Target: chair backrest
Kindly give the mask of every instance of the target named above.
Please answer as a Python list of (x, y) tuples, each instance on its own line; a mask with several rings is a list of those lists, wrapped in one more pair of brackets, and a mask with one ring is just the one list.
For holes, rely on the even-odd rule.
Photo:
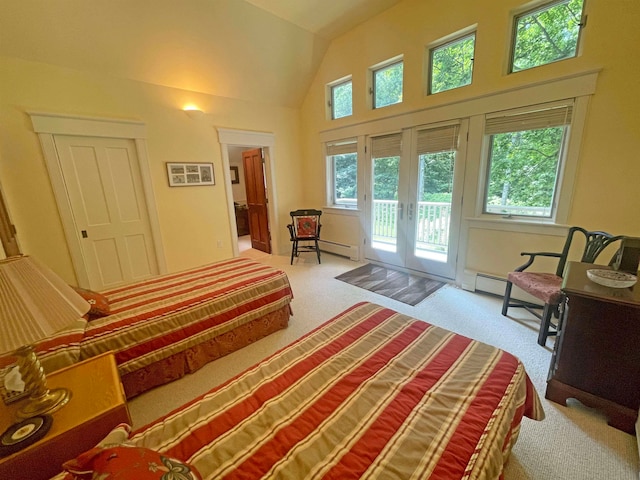
[(321, 210), (311, 209), (301, 209), (290, 212), (291, 220), (291, 235), (297, 238), (319, 238), (321, 226), (320, 219), (322, 212)]
[(585, 238), (585, 246), (580, 261), (586, 263), (594, 263), (601, 252), (609, 245), (626, 237), (623, 236), (614, 236), (606, 232), (598, 231), (589, 231), (580, 227), (570, 227), (568, 234), (557, 269), (556, 275), (563, 276), (564, 270), (567, 260), (575, 232), (579, 232), (583, 234)]

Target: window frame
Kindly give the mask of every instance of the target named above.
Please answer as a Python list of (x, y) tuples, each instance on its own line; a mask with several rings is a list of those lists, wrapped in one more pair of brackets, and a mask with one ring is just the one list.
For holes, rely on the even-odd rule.
[[(343, 210), (357, 211), (360, 205), (361, 189), (361, 180), (362, 172), (360, 140), (356, 137), (352, 137), (339, 140), (330, 141), (324, 143), (324, 150), (326, 165), (326, 199), (325, 203), (327, 207)], [(356, 200), (355, 205), (337, 203), (335, 192), (335, 155), (352, 153), (356, 155)], [(353, 151), (334, 154), (330, 153), (331, 147), (338, 145), (353, 145)]]
[[(404, 60), (403, 55), (399, 55), (373, 66), (369, 68), (369, 79), (370, 85), (369, 89), (370, 107), (372, 110), (376, 110), (400, 104), (404, 102)], [(376, 74), (399, 64), (402, 64), (402, 78), (401, 76), (402, 83), (401, 87), (402, 95), (402, 99), (397, 102), (379, 106), (376, 105)]]
[[(460, 88), (471, 85), (473, 82), (473, 77), (475, 62), (475, 57), (477, 34), (477, 29), (475, 25), (472, 27), (456, 33), (428, 46), (427, 48), (426, 75), (426, 95), (433, 95)], [(472, 59), (471, 58), (472, 63), (471, 78), (469, 83), (436, 92), (432, 92), (433, 68), (433, 58), (435, 51), (447, 47), (447, 46), (463, 40), (468, 37), (473, 37), (474, 53)]]
[[(555, 225), (567, 223), (574, 187), (574, 183), (584, 131), (589, 95), (582, 95), (557, 101), (511, 109), (503, 112), (486, 113), (482, 118), (481, 160), (478, 181), (475, 219), (499, 222), (510, 222), (532, 224), (548, 224)], [(556, 179), (556, 185), (551, 215), (547, 217), (519, 215), (505, 215), (485, 212), (485, 204), (489, 178), (491, 139), (491, 135), (485, 133), (486, 117), (500, 113), (514, 114), (530, 112), (541, 108), (550, 108), (567, 104), (572, 105), (572, 119), (570, 124), (566, 125), (567, 130), (564, 135), (563, 142)]]
[[(328, 111), (327, 114), (329, 120), (337, 120), (348, 117), (353, 116), (353, 82), (352, 77), (350, 74), (349, 76), (343, 77), (328, 84), (326, 88), (327, 102)], [(346, 85), (347, 84), (351, 84), (351, 114), (338, 117), (335, 116), (334, 94), (333, 96), (335, 88)]]
[(551, 8), (559, 4), (564, 3), (570, 0), (541, 0), (533, 4), (528, 4), (525, 9), (521, 9), (517, 10), (512, 13), (511, 30), (510, 34), (507, 74), (513, 74), (529, 70), (539, 67), (578, 57), (581, 50), (583, 29), (586, 25), (586, 10), (587, 0), (583, 0), (581, 19), (579, 25), (578, 37), (576, 43), (575, 54), (572, 56), (558, 59), (530, 67), (517, 70), (514, 70), (514, 59), (516, 48), (516, 44), (518, 28), (518, 21), (522, 18), (533, 13)]

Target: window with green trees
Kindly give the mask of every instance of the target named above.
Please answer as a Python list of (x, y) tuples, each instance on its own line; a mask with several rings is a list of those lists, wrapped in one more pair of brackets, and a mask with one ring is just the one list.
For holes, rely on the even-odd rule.
[(331, 97), (330, 103), (331, 107), (331, 115), (332, 119), (336, 119), (352, 115), (352, 82), (350, 78), (349, 80), (335, 84), (330, 87)]
[(515, 24), (511, 63), (511, 73), (558, 61), (576, 56), (581, 28), (583, 26), (582, 15), (584, 0), (560, 0), (529, 11), (515, 17)]
[(487, 184), (485, 192), (484, 213), (508, 216), (522, 216), (548, 218), (553, 217), (557, 193), (557, 185), (572, 114), (572, 105), (564, 105), (511, 115), (507, 114), (487, 119), (485, 129), (489, 143)]
[(429, 93), (433, 94), (471, 84), (472, 80), (475, 41), (475, 32), (434, 48), (430, 50), (429, 73)]
[(357, 179), (358, 175), (357, 148), (357, 143), (355, 139), (346, 140), (326, 144), (326, 148), (329, 173), (329, 199), (328, 204), (338, 207), (347, 208), (357, 208)]
[(378, 69), (373, 70), (373, 108), (379, 108), (402, 102), (403, 94), (403, 61), (392, 63)]

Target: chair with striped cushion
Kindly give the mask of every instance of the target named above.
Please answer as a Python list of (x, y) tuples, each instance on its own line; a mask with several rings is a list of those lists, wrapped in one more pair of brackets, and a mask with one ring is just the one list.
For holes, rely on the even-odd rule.
[[(585, 243), (580, 262), (594, 263), (601, 252), (609, 245), (624, 238), (623, 236), (614, 236), (608, 233), (600, 231), (588, 231), (579, 227), (570, 227), (563, 250), (559, 253), (547, 252), (522, 252), (521, 256), (530, 256), (528, 261), (508, 274), (502, 310), (502, 315), (506, 316), (509, 307), (517, 307), (524, 308), (541, 320), (538, 338), (538, 344), (544, 347), (548, 335), (557, 335), (557, 325), (552, 324), (551, 320), (552, 314), (556, 319), (560, 317), (559, 307), (563, 300), (563, 294), (561, 290), (563, 274), (569, 253), (576, 233), (584, 234)], [(551, 257), (558, 258), (558, 265), (555, 273), (547, 273), (524, 271), (531, 266), (537, 257)], [(527, 293), (543, 302), (543, 306), (532, 303), (511, 298), (513, 284), (517, 286)]]

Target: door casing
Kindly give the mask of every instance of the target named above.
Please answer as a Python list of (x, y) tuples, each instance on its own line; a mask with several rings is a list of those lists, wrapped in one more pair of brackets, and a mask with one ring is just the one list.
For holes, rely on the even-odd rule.
[(143, 192), (147, 206), (153, 244), (159, 273), (168, 273), (160, 231), (160, 226), (152, 183), (146, 144), (146, 127), (144, 123), (136, 121), (84, 116), (73, 116), (44, 112), (26, 112), (30, 115), (34, 130), (38, 135), (42, 148), (66, 239), (77, 280), (79, 286), (90, 288), (90, 283), (78, 233), (68, 199), (63, 176), (53, 135), (70, 135), (132, 139), (135, 144), (141, 176)]

